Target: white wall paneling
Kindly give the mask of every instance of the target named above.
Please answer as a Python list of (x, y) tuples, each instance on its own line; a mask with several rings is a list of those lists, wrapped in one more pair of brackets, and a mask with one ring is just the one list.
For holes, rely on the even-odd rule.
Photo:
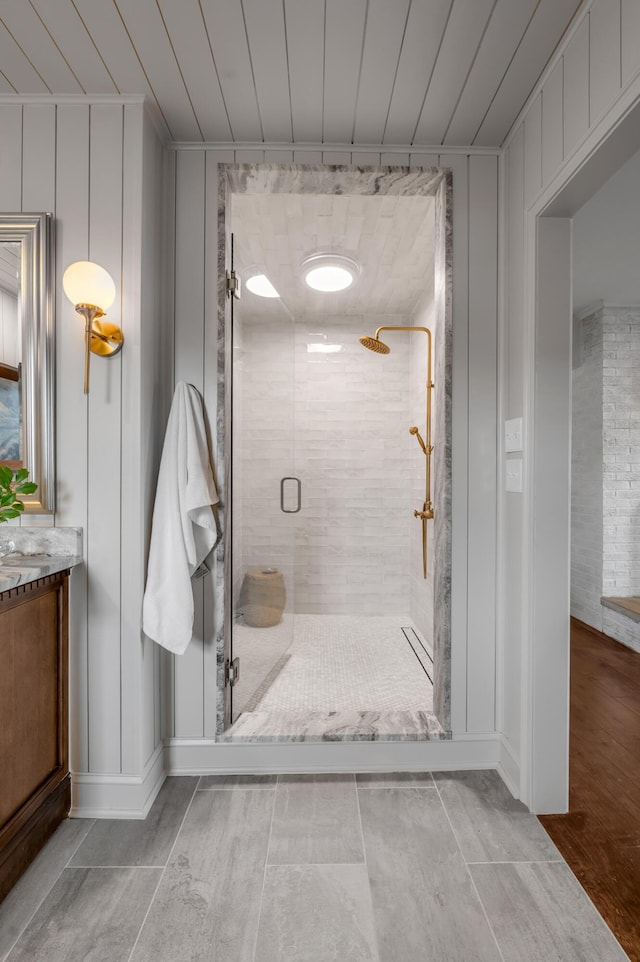
[[(149, 479), (156, 472), (159, 420), (151, 395), (156, 358), (142, 355), (141, 345), (157, 325), (152, 294), (157, 280), (157, 254), (157, 233), (149, 223), (157, 209), (160, 146), (140, 103), (123, 105), (53, 103), (0, 106), (0, 142), (2, 146), (2, 204), (6, 210), (49, 210), (55, 215), (57, 514), (28, 518), (28, 522), (82, 526), (84, 534), (85, 564), (73, 570), (70, 595), (70, 699), (72, 772), (90, 774), (100, 785), (123, 773), (144, 781), (144, 764), (160, 743), (156, 655), (144, 663), (139, 617), (146, 548), (144, 528), (149, 511)], [(119, 297), (109, 314), (124, 327), (125, 345), (120, 357), (107, 361), (93, 357), (90, 396), (82, 395), (83, 346), (82, 323), (62, 292), (61, 279), (64, 268), (74, 260), (95, 258), (115, 277)], [(74, 784), (74, 807), (82, 812), (82, 788)], [(142, 151), (144, 129), (148, 152)], [(120, 371), (127, 370), (126, 389)], [(141, 283), (147, 296), (141, 299)]]
[[(367, 151), (352, 151), (350, 161), (353, 165), (358, 166), (379, 165), (381, 162), (381, 155), (379, 152)], [(322, 155), (320, 154), (317, 162), (322, 163)]]
[(542, 97), (540, 93), (531, 106), (524, 123), (525, 179), (524, 184), (525, 202), (528, 206), (540, 192), (542, 185)]
[(541, 217), (538, 222), (537, 253), (537, 309), (535, 371), (533, 462), (531, 472), (533, 511), (531, 532), (533, 569), (531, 586), (535, 594), (532, 609), (532, 629), (535, 645), (531, 652), (529, 683), (538, 703), (532, 719), (531, 808), (538, 813), (566, 811), (568, 805), (569, 627), (569, 570), (571, 399), (571, 227), (570, 219)]
[[(175, 309), (176, 324), (175, 329), (174, 354), (175, 382), (184, 381), (193, 384), (202, 394), (204, 386), (204, 365), (203, 361), (205, 269), (204, 256), (205, 200), (205, 152), (186, 152), (178, 155), (176, 168)], [(203, 584), (201, 580), (194, 583), (195, 613), (193, 638), (185, 654), (174, 659), (175, 684), (175, 735), (204, 734), (203, 678), (204, 674), (203, 611)]]
[(474, 682), (468, 685), (467, 708), (467, 731), (488, 732), (495, 730), (496, 533), (497, 337), (498, 171), (496, 159), (491, 157), (471, 157), (469, 163), (469, 343), (468, 475), (469, 479), (468, 508), (468, 628), (467, 677)]
[(23, 112), (22, 144), (23, 150), (22, 175), (22, 210), (49, 211), (55, 208), (55, 166), (51, 164), (51, 159), (55, 156), (56, 124), (56, 109), (54, 105), (33, 104)]
[(621, 65), (620, 0), (595, 0), (589, 14), (590, 51), (589, 64), (589, 73), (590, 123), (595, 123), (600, 118), (619, 92), (621, 85)]
[[(520, 392), (523, 379), (524, 348), (522, 327), (513, 323), (513, 319), (521, 315), (524, 301), (524, 129), (520, 126), (506, 155), (507, 235), (505, 245), (506, 256), (505, 273), (510, 280), (506, 294), (506, 370), (498, 373), (503, 377), (505, 396), (505, 416), (509, 418), (522, 414), (522, 398)], [(504, 686), (502, 706), (503, 734), (510, 751), (519, 762), (520, 727), (520, 647), (511, 640), (520, 637), (522, 620), (522, 561), (521, 540), (522, 512), (519, 494), (506, 495), (504, 537), (502, 548), (505, 574), (503, 597), (504, 634), (503, 675), (510, 682)]]
[[(498, 167), (496, 155), (470, 156), (464, 153), (399, 155), (391, 150), (387, 161), (452, 167), (453, 171), (454, 261), (454, 379), (453, 562), (452, 725), (456, 733), (467, 731), (467, 705), (472, 732), (494, 732), (495, 701), (495, 572), (486, 557), (495, 558), (496, 319), (497, 197)], [(203, 308), (199, 293), (189, 294), (190, 287), (202, 284), (203, 230), (208, 238), (205, 248), (210, 249), (214, 238), (209, 232), (209, 215), (217, 159), (238, 162), (248, 157), (244, 149), (215, 158), (215, 151), (182, 150), (176, 145), (175, 319), (176, 377), (188, 367), (201, 377), (204, 356), (204, 383), (209, 419), (213, 417), (216, 364), (213, 328), (217, 322), (207, 294)], [(175, 660), (173, 747), (167, 759), (185, 757), (180, 746), (201, 744), (206, 757), (214, 757), (219, 747), (213, 742), (214, 666), (208, 663), (214, 613), (205, 587), (204, 646), (198, 635), (185, 656)], [(379, 164), (379, 152), (344, 148), (322, 152), (323, 163)], [(468, 515), (469, 472), (473, 470), (482, 481), (476, 496), (482, 507)], [(478, 429), (482, 418), (482, 438), (469, 450), (468, 417), (477, 399), (479, 405), (475, 425)], [(467, 645), (467, 578), (474, 612), (473, 653)], [(276, 151), (293, 150), (294, 161), (319, 162), (318, 151), (300, 151), (279, 144)], [(473, 358), (469, 354), (469, 289), (473, 292)], [(475, 556), (483, 559), (468, 572), (467, 537)], [(207, 272), (215, 267), (212, 252), (206, 254)], [(468, 651), (476, 677), (467, 676)], [(270, 163), (274, 153), (267, 148), (263, 159)], [(191, 647), (194, 651), (189, 669), (185, 665)], [(491, 453), (479, 451), (483, 442)], [(469, 394), (469, 383), (473, 384), (474, 397)], [(192, 316), (196, 309), (201, 312), (198, 319)], [(203, 278), (212, 285), (214, 276)], [(204, 309), (204, 330), (200, 324)]]
[(588, 131), (589, 126), (589, 19), (587, 16), (579, 26), (564, 52), (563, 61), (564, 66), (563, 77), (564, 82), (563, 99), (564, 156), (569, 156)]
[(542, 182), (548, 182), (564, 160), (563, 132), (563, 60), (560, 59), (549, 76), (543, 88), (542, 95)]
[[(78, 321), (62, 289), (61, 279), (64, 268), (69, 264), (89, 257), (89, 171), (90, 107), (82, 105), (59, 105), (57, 110), (56, 272), (56, 399), (58, 415), (64, 410), (63, 430), (57, 429), (56, 446), (57, 486), (56, 499), (56, 523), (61, 525), (86, 524), (88, 509), (88, 406), (78, 401), (81, 397), (80, 372), (83, 368), (84, 348), (82, 336), (78, 336)], [(88, 676), (87, 635), (87, 566), (75, 568), (69, 598), (70, 664), (70, 758), (73, 771), (89, 771), (89, 709), (86, 691)], [(90, 532), (84, 531), (85, 552)]]
[[(566, 779), (565, 727), (568, 707), (565, 687), (567, 619), (569, 610), (568, 577), (565, 569), (568, 541), (568, 446), (569, 442), (567, 384), (570, 367), (566, 284), (569, 276), (567, 220), (541, 217), (538, 248), (535, 243), (537, 215), (559, 212), (571, 216), (638, 147), (638, 107), (640, 100), (637, 50), (632, 55), (624, 24), (632, 37), (637, 29), (637, 4), (622, 3), (622, 22), (616, 0), (584, 4), (576, 21), (532, 93), (506, 143), (508, 234), (506, 261), (508, 321), (505, 380), (507, 417), (523, 416), (525, 431), (525, 494), (505, 494), (504, 560), (507, 598), (503, 698), (505, 744), (519, 767), (520, 791), (525, 802), (540, 811), (563, 804)], [(562, 87), (564, 158), (557, 169), (548, 161), (549, 144), (537, 136), (540, 99), (542, 95), (543, 129), (547, 129), (549, 101), (560, 96), (558, 74), (562, 61)], [(553, 284), (553, 305), (542, 285), (536, 286), (537, 271), (546, 265)], [(537, 430), (535, 452), (531, 432), (536, 426), (533, 407), (542, 421)], [(547, 407), (557, 401), (555, 423)], [(551, 105), (556, 116), (552, 126), (557, 135), (557, 105)], [(547, 585), (550, 594), (542, 598), (540, 586)], [(536, 319), (536, 295), (542, 298)], [(551, 317), (560, 329), (550, 330)], [(521, 593), (521, 605), (512, 602)], [(548, 477), (554, 476), (553, 492)], [(523, 706), (518, 719), (518, 702)]]
[(0, 127), (4, 133), (0, 141), (0, 208), (5, 211), (19, 211), (21, 204), (22, 167), (22, 104), (0, 104)]
[(621, 77), (623, 86), (627, 84), (637, 73), (640, 68), (640, 5), (634, 0), (622, 0), (621, 5)]
[[(113, 485), (113, 477), (121, 476), (120, 422), (122, 353), (107, 364), (95, 359), (91, 367), (90, 393), (88, 397), (88, 499), (87, 528), (92, 534), (87, 538), (89, 673), (88, 678), (90, 769), (103, 772), (121, 771), (120, 730), (111, 724), (112, 712), (120, 716), (120, 619), (121, 615), (120, 570), (122, 551), (119, 527), (105, 524), (105, 507), (120, 517), (122, 491)], [(114, 279), (119, 296), (110, 312), (122, 319), (123, 167), (123, 112), (121, 106), (92, 106), (91, 113), (89, 204), (89, 258), (104, 266)]]

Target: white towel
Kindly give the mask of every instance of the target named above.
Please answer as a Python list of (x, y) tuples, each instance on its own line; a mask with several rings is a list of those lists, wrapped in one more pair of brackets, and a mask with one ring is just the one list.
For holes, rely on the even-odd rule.
[(217, 526), (213, 508), (219, 501), (212, 474), (200, 394), (193, 386), (180, 381), (176, 387), (167, 426), (158, 479), (154, 509), (146, 588), (143, 603), (143, 630), (147, 636), (174, 653), (183, 654), (193, 634), (194, 604), (191, 577), (217, 542)]

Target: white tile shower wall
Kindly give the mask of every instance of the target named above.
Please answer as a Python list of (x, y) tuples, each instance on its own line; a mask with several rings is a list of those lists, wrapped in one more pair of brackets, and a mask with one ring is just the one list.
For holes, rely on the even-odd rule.
[[(362, 334), (373, 334), (378, 326), (407, 324), (406, 316), (359, 316), (307, 317), (296, 323), (296, 471), (303, 484), (304, 506), (296, 525), (296, 611), (310, 613), (361, 614), (399, 614), (408, 612), (409, 594), (408, 582), (410, 505), (409, 471), (412, 439), (408, 433), (409, 401), (409, 345), (407, 336), (389, 336), (391, 354), (382, 356), (363, 349), (358, 340)], [(316, 347), (340, 347), (339, 351), (317, 352)]]
[(294, 596), (293, 587), (295, 514), (284, 514), (280, 507), (280, 482), (283, 477), (294, 476), (294, 417), (293, 326), (290, 317), (283, 315), (258, 317), (246, 315), (242, 325), (242, 419), (234, 419), (234, 434), (237, 440), (235, 461), (241, 460), (241, 487), (234, 484), (235, 490), (242, 493), (235, 499), (234, 518), (238, 519), (242, 546), (242, 564), (245, 570), (258, 567), (274, 567), (283, 572), (287, 594), (286, 611), (294, 611)]
[(603, 413), (603, 595), (640, 595), (640, 308), (610, 308), (605, 305), (602, 316), (603, 358), (602, 387)]
[[(407, 431), (411, 418), (409, 378), (409, 339), (394, 339), (392, 354), (384, 357), (365, 351), (358, 342), (359, 336), (383, 324), (407, 324), (406, 316), (362, 316), (317, 316), (297, 320), (294, 329), (271, 319), (245, 319), (243, 456), (246, 461), (243, 494), (245, 506), (243, 532), (245, 565), (270, 564), (283, 570), (288, 591), (287, 609), (302, 613), (365, 614), (407, 613), (409, 605), (409, 554), (412, 493), (409, 482), (413, 439)], [(302, 512), (291, 515), (281, 514), (279, 502), (279, 478), (291, 474), (300, 478), (302, 486)], [(319, 351), (312, 348), (332, 346), (340, 350)], [(295, 366), (291, 339), (295, 335)]]
[(578, 325), (579, 346), (573, 372), (571, 528), (571, 615), (594, 627), (602, 629), (602, 611), (600, 601), (602, 592), (603, 504), (602, 477), (603, 438), (602, 370), (603, 356), (602, 329), (601, 317), (599, 312), (583, 319)]

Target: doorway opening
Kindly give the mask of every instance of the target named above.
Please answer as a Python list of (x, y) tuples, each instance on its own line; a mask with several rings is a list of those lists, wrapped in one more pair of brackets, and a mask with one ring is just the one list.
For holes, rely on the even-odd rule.
[[(451, 311), (451, 173), (438, 169), (220, 165), (220, 234), (228, 256), (221, 274), (232, 271), (234, 292), (220, 291), (221, 336), (225, 360), (224, 418), (218, 421), (218, 449), (229, 468), (225, 518), (225, 633), (222, 659), (234, 684), (225, 686), (222, 722), (230, 740), (355, 740), (448, 738), (449, 732), (450, 619)], [(320, 263), (352, 272), (351, 284), (333, 292), (310, 287), (303, 274)]]

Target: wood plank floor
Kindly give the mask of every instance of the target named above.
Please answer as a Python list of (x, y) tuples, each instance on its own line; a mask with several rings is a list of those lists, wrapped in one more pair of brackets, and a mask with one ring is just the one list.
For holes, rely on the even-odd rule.
[(570, 778), (569, 814), (565, 815), (543, 816), (540, 820), (633, 962), (640, 962), (640, 655), (572, 619), (571, 638)]

